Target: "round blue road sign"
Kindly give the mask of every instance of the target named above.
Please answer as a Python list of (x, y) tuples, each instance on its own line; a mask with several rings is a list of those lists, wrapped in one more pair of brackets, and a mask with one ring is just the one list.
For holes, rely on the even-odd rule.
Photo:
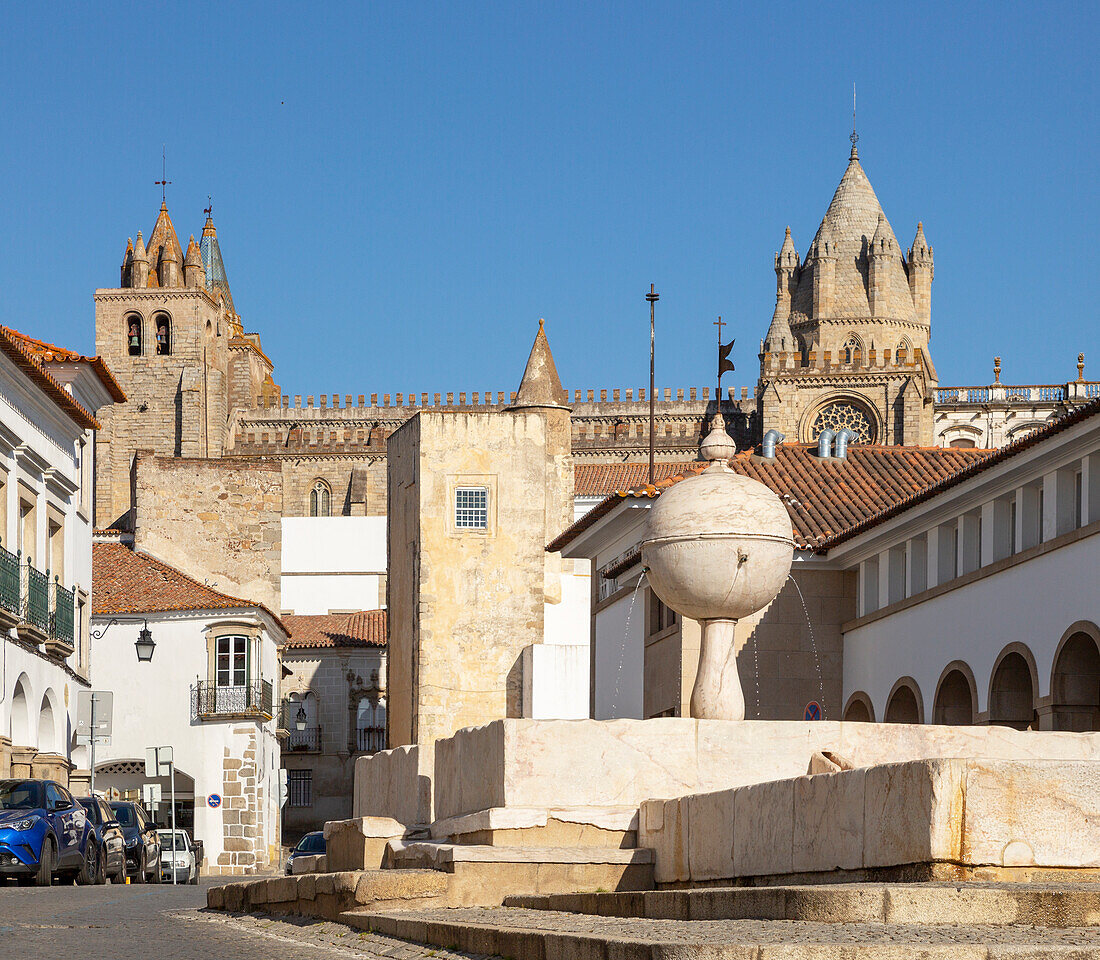
[(218, 808), (221, 804), (221, 796), (217, 794), (210, 794), (207, 800), (208, 806), (212, 808)]
[(804, 719), (808, 721), (816, 721), (821, 720), (821, 706), (815, 701), (811, 701), (806, 706), (804, 714)]

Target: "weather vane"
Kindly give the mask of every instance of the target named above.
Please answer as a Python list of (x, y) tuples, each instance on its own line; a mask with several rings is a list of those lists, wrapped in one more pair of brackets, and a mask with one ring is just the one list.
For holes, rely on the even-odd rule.
[(208, 194), (208, 207), (204, 209), (204, 213), (208, 218), (212, 216), (212, 211), (213, 207), (212, 196)]
[(852, 151), (855, 153), (859, 137), (856, 131), (856, 83), (853, 81), (853, 129), (849, 139), (852, 144)]
[(722, 344), (722, 328), (730, 324), (722, 321), (721, 315), (714, 324), (717, 328), (718, 358), (718, 366), (716, 392), (716, 408), (720, 413), (721, 393), (721, 379), (724, 373), (735, 371), (735, 364), (729, 359), (729, 355), (735, 343), (735, 339), (731, 340), (727, 345)]
[(166, 169), (165, 148), (162, 144), (162, 181), (154, 181), (154, 185), (158, 185), (162, 186), (162, 204), (166, 202), (166, 186), (173, 182), (166, 180)]

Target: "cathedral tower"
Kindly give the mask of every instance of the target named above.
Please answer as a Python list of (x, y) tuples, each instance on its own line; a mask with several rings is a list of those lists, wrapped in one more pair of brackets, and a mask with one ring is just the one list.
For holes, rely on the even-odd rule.
[(790, 440), (812, 442), (824, 428), (850, 427), (863, 443), (925, 445), (932, 444), (932, 404), (936, 375), (929, 356), (932, 254), (920, 225), (906, 261), (853, 145), (847, 167), (808, 251), (805, 263), (799, 263), (788, 227), (781, 251), (776, 255), (777, 299), (772, 321), (761, 347), (759, 391), (763, 430), (778, 429)]
[(128, 243), (121, 271), (121, 286), (95, 291), (97, 353), (106, 359), (129, 398), (127, 405), (103, 413), (103, 428), (98, 435), (97, 514), (104, 523), (126, 523), (130, 505), (130, 466), (136, 450), (181, 457), (220, 457), (225, 451), (234, 365), (240, 352), (251, 353), (233, 308), (215, 235), (211, 253), (205, 228), (201, 247), (192, 237), (185, 255), (164, 202), (146, 244), (140, 231), (135, 244)]

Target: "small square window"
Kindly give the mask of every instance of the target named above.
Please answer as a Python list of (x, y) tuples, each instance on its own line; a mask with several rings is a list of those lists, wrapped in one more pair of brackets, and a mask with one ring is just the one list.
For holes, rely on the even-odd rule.
[(293, 807), (309, 807), (313, 806), (312, 791), (312, 769), (305, 770), (287, 770), (288, 806)]
[(483, 487), (462, 487), (455, 490), (455, 527), (459, 529), (488, 529), (488, 489)]

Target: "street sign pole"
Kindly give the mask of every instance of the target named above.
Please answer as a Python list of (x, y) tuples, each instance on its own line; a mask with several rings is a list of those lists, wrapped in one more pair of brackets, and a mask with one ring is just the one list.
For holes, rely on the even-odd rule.
[(176, 815), (174, 781), (174, 754), (169, 766), (171, 789), (171, 815), (172, 837), (172, 856), (171, 860), (172, 868), (172, 880), (174, 886), (177, 882), (177, 878), (175, 866), (176, 861), (175, 856), (177, 840), (176, 829)]
[(94, 690), (91, 694), (91, 706), (90, 767), (90, 794), (94, 799), (95, 793), (95, 758), (96, 726), (96, 713), (97, 695)]

